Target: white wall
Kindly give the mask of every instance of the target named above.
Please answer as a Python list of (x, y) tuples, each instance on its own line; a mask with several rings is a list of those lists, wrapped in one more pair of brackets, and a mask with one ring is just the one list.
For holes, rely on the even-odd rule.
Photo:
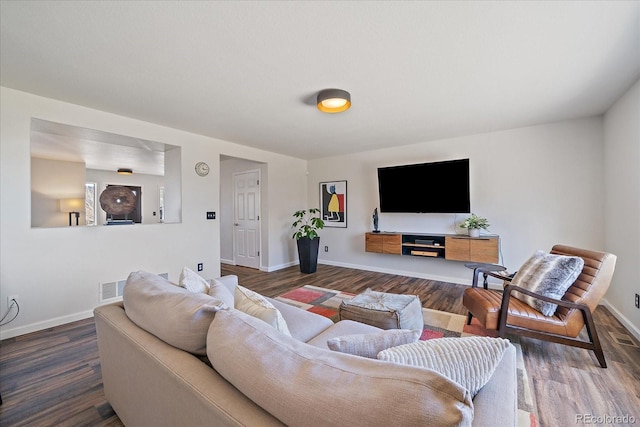
[[(31, 204), (32, 208), (31, 227), (69, 227), (69, 213), (60, 211), (60, 199), (85, 199), (85, 164), (80, 162), (60, 161), (37, 158), (31, 158)], [(85, 212), (81, 211), (78, 224), (86, 224)], [(72, 217), (72, 224), (75, 224), (75, 217)]]
[[(465, 158), (470, 158), (471, 207), (474, 213), (489, 218), (490, 232), (500, 235), (503, 258), (502, 263), (514, 272), (536, 249), (549, 250), (553, 244), (559, 243), (600, 250), (604, 249), (603, 167), (602, 163), (603, 135), (602, 117), (597, 117), (443, 140), (311, 161), (309, 165), (308, 206), (319, 206), (319, 181), (348, 180), (348, 229), (322, 229), (320, 262), (466, 284), (470, 283), (472, 273), (460, 262), (381, 254), (365, 253), (364, 248), (364, 232), (372, 230), (372, 211), (378, 206), (377, 167)], [(456, 227), (467, 215), (439, 214), (380, 214), (379, 227), (384, 231), (439, 233), (456, 233)], [(422, 183), (415, 183), (411, 190), (425, 197), (429, 197), (429, 185), (447, 185), (444, 177), (434, 177)], [(330, 247), (328, 253), (322, 252), (325, 245)]]
[(610, 308), (616, 311), (617, 316), (640, 340), (640, 310), (634, 306), (634, 294), (640, 294), (640, 116), (640, 80), (609, 109), (605, 116), (604, 125), (605, 145), (604, 149), (605, 171), (605, 241), (607, 250), (618, 256), (614, 279), (606, 297)]
[[(183, 265), (195, 269), (198, 262), (204, 263), (203, 277), (214, 277), (220, 274), (220, 238), (219, 221), (206, 221), (205, 211), (219, 210), (219, 159), (222, 154), (269, 164), (269, 221), (266, 227), (269, 234), (269, 253), (268, 266), (290, 263), (294, 258), (289, 233), (291, 213), (306, 201), (306, 162), (289, 157), (54, 100), (1, 87), (0, 95), (0, 313), (6, 310), (6, 295), (20, 295), (20, 316), (14, 321), (0, 329), (0, 338), (6, 338), (91, 316), (92, 310), (98, 303), (98, 284), (123, 279), (132, 271), (143, 270), (159, 273), (168, 272), (170, 279), (176, 281)], [(98, 227), (30, 228), (30, 121), (31, 117), (175, 145), (182, 147), (182, 224), (159, 224), (137, 227)], [(206, 178), (195, 175), (194, 166), (197, 161), (206, 161), (213, 171)]]

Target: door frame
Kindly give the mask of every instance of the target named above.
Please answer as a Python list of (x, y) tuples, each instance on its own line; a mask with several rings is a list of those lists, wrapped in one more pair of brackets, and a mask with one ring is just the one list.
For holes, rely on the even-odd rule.
[(257, 168), (234, 172), (232, 172), (232, 177), (231, 181), (232, 189), (233, 217), (231, 224), (232, 230), (233, 252), (233, 264), (238, 266), (237, 259), (237, 242), (235, 230), (236, 212), (237, 208), (236, 201), (237, 200), (236, 193), (236, 176), (249, 173), (257, 173), (258, 178), (259, 196), (257, 210), (259, 213), (258, 225), (257, 229), (258, 237), (258, 270), (262, 270), (262, 256), (263, 252), (262, 247), (262, 200), (262, 186), (261, 169)]

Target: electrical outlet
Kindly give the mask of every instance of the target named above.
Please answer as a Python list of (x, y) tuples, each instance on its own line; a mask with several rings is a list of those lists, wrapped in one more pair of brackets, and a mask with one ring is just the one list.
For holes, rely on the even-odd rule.
[(636, 293), (635, 296), (635, 307), (640, 309), (640, 294)]
[(324, 252), (328, 252), (328, 246), (324, 246)]
[(203, 271), (203, 263), (198, 263), (197, 267), (197, 271)]
[(18, 303), (19, 303), (19, 296), (17, 295), (9, 295), (7, 299), (7, 307), (10, 307), (12, 303), (13, 299), (14, 300)]

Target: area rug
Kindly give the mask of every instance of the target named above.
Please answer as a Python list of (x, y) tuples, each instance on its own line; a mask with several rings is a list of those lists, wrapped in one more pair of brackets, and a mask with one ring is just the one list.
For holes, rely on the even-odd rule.
[[(283, 302), (329, 318), (335, 322), (339, 320), (338, 309), (342, 301), (352, 299), (355, 295), (350, 293), (312, 286), (304, 286), (279, 295), (276, 299)], [(471, 325), (466, 325), (466, 316), (435, 310), (423, 308), (424, 329), (420, 339), (425, 340), (446, 337), (483, 336), (496, 336), (496, 331), (485, 330), (474, 318)], [(520, 344), (516, 341), (511, 340), (517, 351), (518, 401), (518, 423), (520, 427), (537, 427), (537, 420), (534, 401), (528, 376), (525, 367)]]

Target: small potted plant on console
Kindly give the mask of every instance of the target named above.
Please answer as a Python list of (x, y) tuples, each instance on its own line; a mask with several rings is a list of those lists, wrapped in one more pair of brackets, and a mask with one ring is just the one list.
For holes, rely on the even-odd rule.
[(316, 208), (312, 208), (307, 210), (299, 210), (292, 215), (296, 218), (291, 227), (296, 229), (292, 237), (296, 239), (300, 264), (300, 271), (303, 273), (312, 273), (316, 272), (319, 246), (319, 241), (318, 230), (324, 228), (324, 222), (319, 216), (320, 210)]
[(464, 220), (460, 225), (461, 229), (462, 228), (468, 229), (468, 233), (470, 237), (479, 237), (481, 228), (482, 229), (487, 231), (490, 226), (486, 218), (480, 217), (473, 213), (471, 213), (471, 216)]

